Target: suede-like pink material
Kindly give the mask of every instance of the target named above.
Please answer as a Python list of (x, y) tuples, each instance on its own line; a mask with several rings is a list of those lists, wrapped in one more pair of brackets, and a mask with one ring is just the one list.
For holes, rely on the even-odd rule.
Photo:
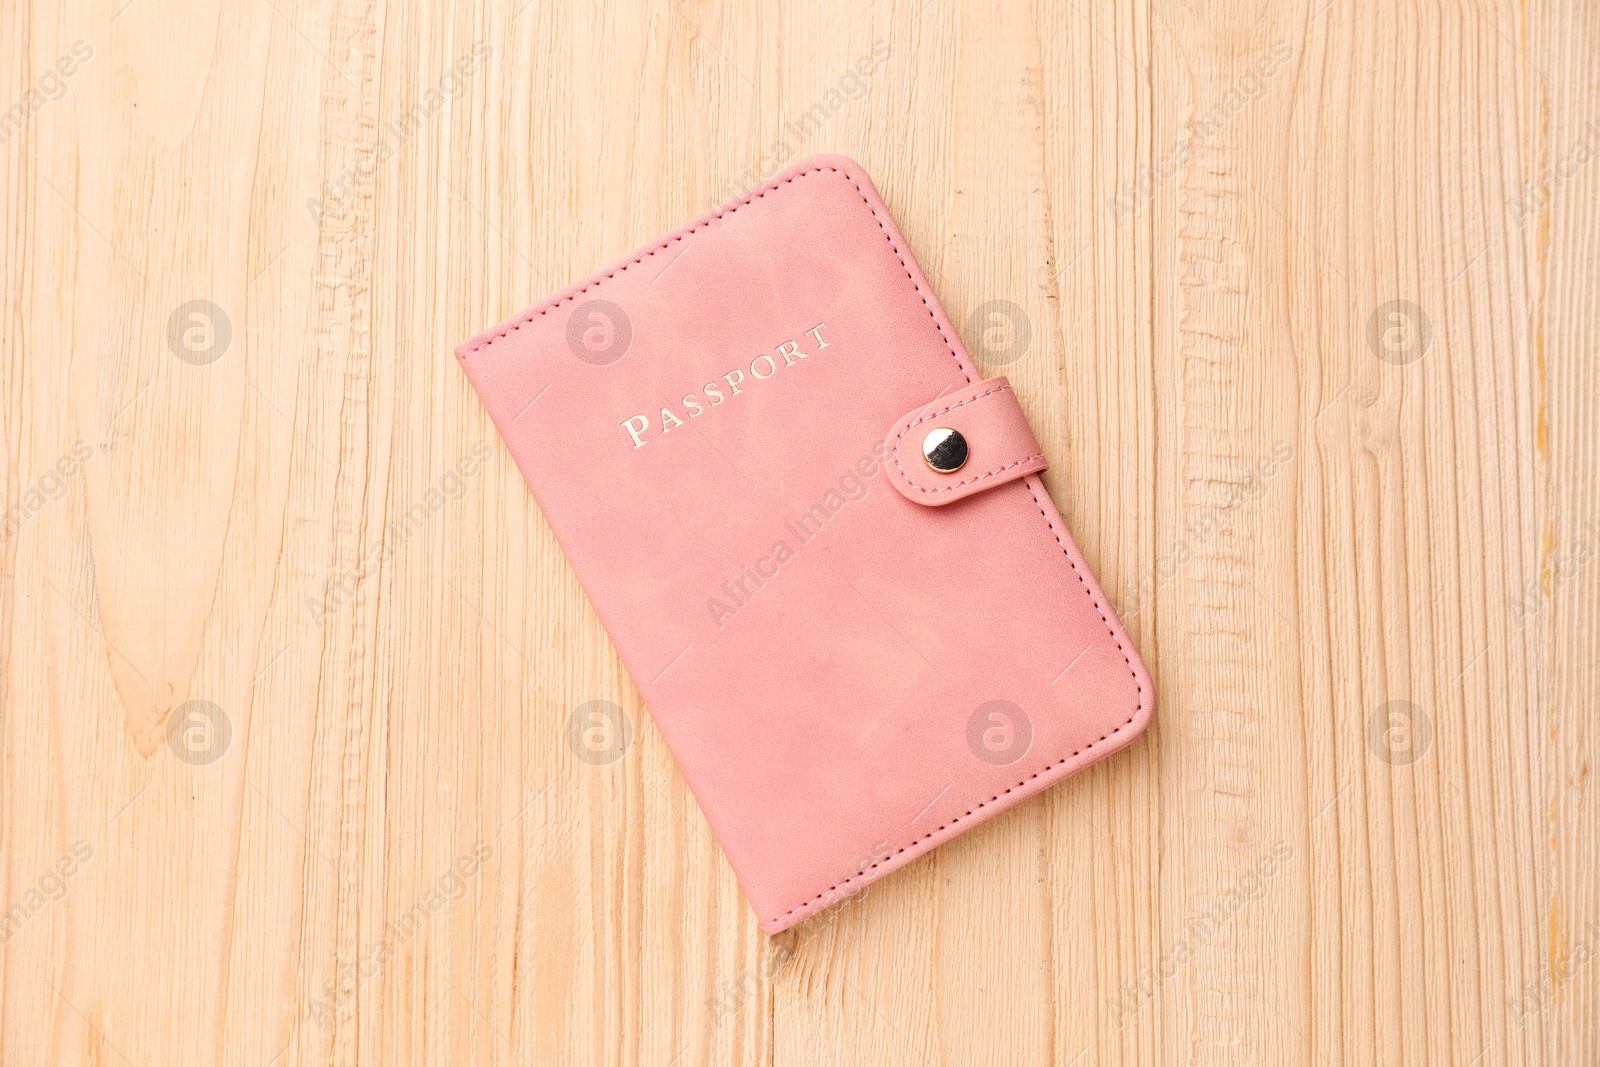
[(921, 502), (946, 485), (886, 470), (921, 462), (920, 441), (893, 447), (898, 425), (968, 395), (974, 402), (939, 416), (972, 417), (968, 476), (989, 470), (988, 449), (1026, 465), (1044, 463), (1012, 397), (979, 375), (865, 173), (845, 157), (823, 155), (795, 165), (764, 185), (458, 347), (457, 354), (573, 566), (768, 933), (780, 931), (1133, 740), (1152, 714), (1148, 675), (1035, 474), (989, 478), (936, 508)]
[[(892, 484), (910, 501), (929, 506), (944, 505), (1046, 468), (1048, 464), (1006, 378), (997, 376), (920, 407), (899, 420), (889, 435), (890, 461), (885, 465)], [(924, 458), (923, 443), (930, 430), (946, 427), (962, 434), (970, 451), (963, 467), (947, 473), (932, 469)]]

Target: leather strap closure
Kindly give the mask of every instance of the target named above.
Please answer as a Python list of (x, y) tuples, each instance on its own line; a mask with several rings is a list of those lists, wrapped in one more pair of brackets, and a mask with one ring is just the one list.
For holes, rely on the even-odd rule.
[[(901, 417), (887, 437), (888, 458), (883, 467), (897, 490), (908, 499), (926, 506), (944, 505), (1045, 469), (1048, 465), (1006, 378), (1001, 375), (943, 396)], [(965, 460), (954, 470), (941, 470), (961, 455), (960, 441), (949, 443), (949, 434), (934, 432), (954, 430), (965, 443)], [(925, 455), (925, 444), (934, 458)], [(943, 448), (932, 447), (944, 440)]]

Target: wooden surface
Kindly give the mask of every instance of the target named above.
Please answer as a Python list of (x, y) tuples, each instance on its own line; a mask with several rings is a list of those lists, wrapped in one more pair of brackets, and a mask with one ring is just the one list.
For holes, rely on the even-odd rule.
[[(1600, 800), (1597, 796), (1600, 430), (1600, 8), (1573, 0), (971, 3), (729, 5), (705, 0), (377, 5), (366, 0), (13, 0), (1, 45), (4, 536), (0, 601), (0, 1063), (9, 1064), (1592, 1064), (1600, 1061)], [(1013, 381), (1053, 464), (1045, 481), (1149, 664), (1159, 690), (1154, 725), (1139, 743), (773, 941), (764, 937), (581, 591), (454, 359), (451, 346), (798, 157), (850, 153), (870, 171), (970, 348)], [(591, 699), (621, 706), (631, 742), (613, 763), (579, 760), (565, 725)]]

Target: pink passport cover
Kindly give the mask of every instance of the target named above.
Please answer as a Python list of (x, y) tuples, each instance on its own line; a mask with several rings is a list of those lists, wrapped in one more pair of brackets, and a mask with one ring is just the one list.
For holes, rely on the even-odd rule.
[[(780, 931), (1133, 740), (1151, 716), (1151, 686), (1145, 669), (1036, 475), (1045, 462), (1004, 378), (982, 380), (866, 174), (849, 158), (819, 155), (460, 346), (456, 353), (561, 544), (768, 933)], [(950, 475), (931, 470), (921, 451), (928, 428), (957, 428), (970, 443), (968, 464)]]

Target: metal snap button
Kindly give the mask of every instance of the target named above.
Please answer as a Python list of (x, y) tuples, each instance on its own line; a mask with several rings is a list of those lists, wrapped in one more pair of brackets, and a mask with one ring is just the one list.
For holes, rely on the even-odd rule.
[(968, 446), (962, 434), (954, 429), (941, 427), (931, 431), (925, 438), (922, 447), (925, 460), (930, 468), (941, 473), (951, 473), (960, 469), (965, 463), (968, 457)]

